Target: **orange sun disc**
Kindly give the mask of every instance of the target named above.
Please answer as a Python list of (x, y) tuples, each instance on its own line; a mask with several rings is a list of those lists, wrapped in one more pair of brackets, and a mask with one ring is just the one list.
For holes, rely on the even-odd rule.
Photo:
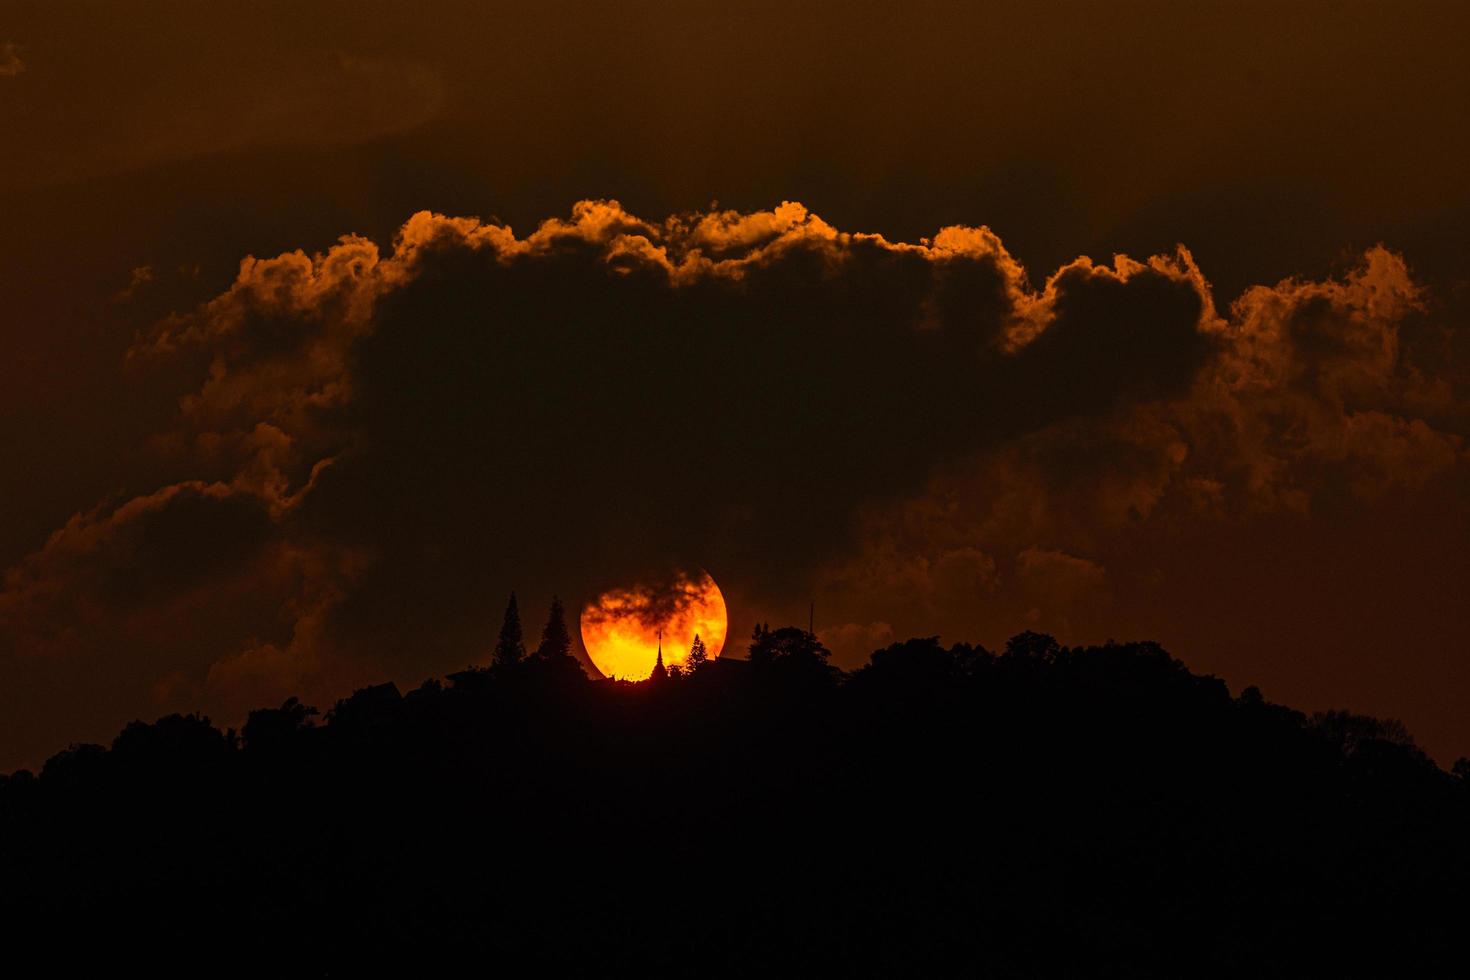
[(721, 591), (708, 573), (701, 570), (694, 573), (680, 572), (659, 583), (644, 583), (608, 591), (586, 606), (581, 613), (580, 629), (585, 648), (596, 667), (607, 677), (631, 681), (646, 680), (651, 674), (661, 641), (663, 661), (666, 666), (682, 665), (687, 658), (696, 635), (702, 639), (712, 660), (723, 648), (728, 625), (726, 605)]

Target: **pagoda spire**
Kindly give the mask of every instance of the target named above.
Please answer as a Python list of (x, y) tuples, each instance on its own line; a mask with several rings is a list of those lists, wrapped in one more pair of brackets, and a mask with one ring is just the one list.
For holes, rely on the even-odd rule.
[(655, 663), (649, 679), (653, 681), (661, 681), (667, 679), (668, 673), (663, 663), (661, 648), (662, 630), (658, 630), (658, 650)]

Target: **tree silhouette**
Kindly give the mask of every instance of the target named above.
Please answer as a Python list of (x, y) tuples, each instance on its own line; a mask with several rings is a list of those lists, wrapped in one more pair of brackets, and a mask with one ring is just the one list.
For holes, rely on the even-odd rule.
[(315, 707), (302, 704), (295, 696), (289, 698), (278, 708), (258, 709), (250, 712), (241, 734), (245, 747), (251, 750), (272, 750), (285, 745), (300, 730), (311, 725), (311, 717), (319, 713)]
[(1037, 633), (1029, 630), (1012, 637), (1008, 640), (1002, 656), (1013, 661), (1028, 661), (1047, 664), (1056, 662), (1060, 655), (1061, 649), (1055, 638), (1047, 634)]
[(520, 663), (526, 657), (516, 595), (512, 591), (505, 613), (503, 622), (493, 656), (493, 662), (496, 666), (510, 667)]
[[(445, 949), (516, 974), (532, 962), (584, 974), (616, 957), (650, 972), (762, 973), (778, 962), (821, 975), (1093, 976), (1172, 976), (1187, 956), (1208, 963), (1204, 976), (1452, 976), (1464, 970), (1464, 901), (1470, 881), (1470, 758), (1445, 772), (1421, 753), (1400, 723), (1335, 710), (1308, 716), (1189, 669), (1152, 642), (1071, 647), (1036, 632), (1014, 636), (1001, 653), (923, 635), (874, 651), (867, 666), (844, 675), (806, 628), (759, 626), (751, 638), (752, 661), (709, 659), (697, 683), (659, 662), (651, 686), (588, 678), (570, 657), (532, 657), (516, 670), (476, 670), (405, 692), (388, 682), (351, 693), (322, 717), (296, 699), (251, 714), (238, 740), (195, 714), (129, 724), (110, 745), (74, 744), (32, 773), (0, 774), (0, 922), (45, 950), (117, 950), (168, 923), (170, 950), (340, 974)], [(648, 912), (675, 891), (700, 913), (672, 932)], [(512, 657), (519, 647), (514, 603), (504, 638)]]
[(571, 656), (571, 639), (565, 621), (563, 606), (559, 598), (554, 596), (546, 624), (543, 631), (540, 643), (535, 652), (536, 657), (543, 660), (557, 659)]
[(772, 631), (766, 624), (756, 624), (748, 656), (753, 664), (771, 664), (781, 662), (799, 662), (825, 665), (830, 652), (824, 647), (813, 633), (797, 627), (783, 627)]
[(207, 764), (232, 749), (233, 734), (228, 738), (211, 725), (208, 717), (195, 714), (184, 715), (175, 713), (159, 719), (151, 725), (140, 721), (129, 722), (114, 740), (111, 749), (114, 758), (131, 762), (136, 761), (147, 766), (169, 765), (192, 766)]
[(769, 662), (772, 654), (771, 638), (772, 634), (768, 623), (758, 622), (753, 626), (751, 642), (748, 648), (748, 656), (751, 663)]
[(708, 657), (706, 646), (700, 636), (696, 633), (689, 653), (686, 659), (685, 665), (688, 673), (695, 673), (707, 665)]

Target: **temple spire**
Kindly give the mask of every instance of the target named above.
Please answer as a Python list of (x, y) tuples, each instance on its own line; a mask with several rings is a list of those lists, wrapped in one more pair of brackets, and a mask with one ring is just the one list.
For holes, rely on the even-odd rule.
[(649, 679), (653, 681), (667, 680), (668, 674), (662, 660), (661, 646), (662, 630), (658, 630), (658, 650), (655, 663)]

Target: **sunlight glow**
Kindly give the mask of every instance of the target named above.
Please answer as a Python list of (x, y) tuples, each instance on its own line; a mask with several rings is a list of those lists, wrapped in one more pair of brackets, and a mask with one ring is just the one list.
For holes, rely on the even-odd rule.
[(648, 679), (654, 665), (659, 644), (658, 633), (662, 630), (663, 659), (666, 666), (683, 665), (697, 633), (703, 640), (711, 660), (723, 649), (727, 628), (727, 608), (722, 594), (711, 576), (702, 570), (693, 574), (679, 573), (662, 583), (636, 585), (606, 592), (583, 609), (579, 628), (590, 659), (605, 676), (632, 681)]

